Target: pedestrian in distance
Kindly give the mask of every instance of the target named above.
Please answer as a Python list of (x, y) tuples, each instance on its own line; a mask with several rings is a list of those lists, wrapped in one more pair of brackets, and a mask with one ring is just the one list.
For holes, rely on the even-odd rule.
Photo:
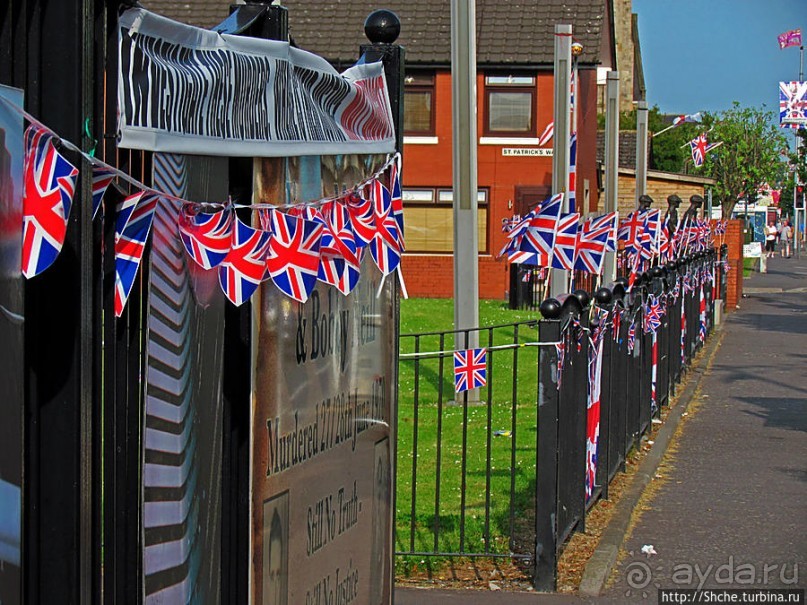
[(782, 225), (779, 235), (779, 240), (780, 250), (782, 258), (791, 258), (792, 230), (790, 226), (789, 221), (785, 220)]
[(775, 254), (775, 249), (776, 241), (778, 233), (775, 223), (771, 220), (765, 230), (765, 235), (766, 241), (765, 243), (766, 257), (769, 258), (773, 257)]

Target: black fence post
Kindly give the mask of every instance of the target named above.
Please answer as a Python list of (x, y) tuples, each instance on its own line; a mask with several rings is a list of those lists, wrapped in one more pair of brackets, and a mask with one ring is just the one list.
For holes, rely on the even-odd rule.
[[(221, 581), (220, 600), (225, 603), (246, 603), (249, 599), (248, 575), (250, 566), (249, 537), (250, 520), (249, 515), (251, 477), (249, 473), (251, 421), (250, 406), (252, 386), (251, 381), (251, 337), (253, 318), (252, 302), (238, 307), (224, 304), (224, 327), (222, 391), (223, 405), (221, 547)], [(247, 11), (242, 20), (250, 25), (237, 31), (238, 35), (271, 40), (289, 40), (288, 9), (265, 1), (248, 0), (247, 5), (231, 5), (231, 16), (241, 9)], [(229, 186), (233, 199), (251, 199), (253, 183), (252, 158), (229, 158)]]
[(541, 304), (542, 319), (539, 323), (539, 339), (540, 345), (538, 371), (538, 415), (536, 475), (536, 518), (535, 569), (533, 583), (536, 590), (547, 592), (556, 590), (557, 580), (557, 524), (558, 434), (558, 409), (559, 405), (558, 374), (558, 356), (555, 344), (561, 341), (560, 304), (555, 299), (548, 299)]
[(613, 428), (612, 423), (613, 410), (612, 399), (613, 376), (611, 370), (615, 343), (612, 332), (613, 328), (612, 320), (614, 311), (613, 292), (609, 289), (604, 287), (597, 290), (594, 295), (597, 306), (608, 314), (602, 321), (605, 325), (602, 326), (601, 362), (600, 407), (599, 434), (597, 445), (597, 458), (596, 485), (600, 486), (602, 498), (607, 499), (612, 459)]
[(384, 9), (380, 9), (371, 13), (367, 18), (364, 25), (365, 33), (371, 44), (361, 44), (360, 53), (365, 56), (366, 62), (382, 61), (384, 66), (384, 72), (387, 85), (396, 137), (396, 148), (399, 152), (403, 152), (404, 96), (404, 85), (405, 51), (404, 47), (394, 44), (400, 32), (400, 20), (394, 12)]
[[(23, 458), (21, 584), (15, 580), (15, 591), (25, 603), (75, 602), (90, 603), (99, 601), (100, 573), (97, 564), (100, 553), (97, 438), (99, 349), (100, 293), (94, 273), (93, 231), (86, 174), (78, 180), (62, 252), (51, 268), (23, 284), (18, 315), (24, 316), (23, 350), (8, 351), (18, 358), (21, 370), (14, 378), (24, 397), (23, 440), (25, 451)], [(0, 38), (0, 83), (24, 90), (25, 109), (66, 139), (82, 145), (82, 126), (87, 118), (91, 123), (99, 94), (94, 76), (98, 59), (93, 52), (94, 16), (104, 10), (100, 0), (71, 0), (55, 3), (38, 0), (10, 0), (0, 9), (2, 30)], [(87, 167), (68, 152), (64, 156), (84, 173)]]

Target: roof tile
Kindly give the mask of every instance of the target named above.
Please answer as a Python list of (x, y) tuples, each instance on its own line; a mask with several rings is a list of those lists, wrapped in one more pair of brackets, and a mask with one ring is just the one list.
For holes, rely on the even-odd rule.
[[(477, 0), (477, 64), (482, 65), (523, 65), (536, 66), (553, 64), (555, 24), (566, 23), (573, 25), (574, 38), (585, 48), (579, 62), (593, 64), (599, 63), (600, 41), (605, 21), (606, 0), (511, 0)], [(289, 9), (290, 34), (299, 46), (338, 64), (350, 64), (357, 58), (359, 45), (368, 43), (363, 31), (364, 19), (379, 6), (378, 0), (324, 0), (314, 3), (309, 0), (285, 0), (282, 4)], [(450, 0), (387, 0), (383, 5), (397, 14), (401, 21), (401, 34), (397, 42), (405, 47), (408, 64), (450, 65)], [(141, 0), (144, 7), (172, 19), (208, 29), (224, 20), (229, 13), (230, 1), (214, 0), (177, 1), (173, 0)]]

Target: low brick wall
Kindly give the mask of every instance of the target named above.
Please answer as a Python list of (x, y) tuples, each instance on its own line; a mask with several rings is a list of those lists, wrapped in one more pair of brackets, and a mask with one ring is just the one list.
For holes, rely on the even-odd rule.
[(744, 240), (743, 227), (743, 221), (739, 219), (728, 220), (725, 242), (728, 246), (728, 258), (730, 266), (730, 270), (727, 277), (727, 291), (725, 305), (726, 312), (730, 312), (734, 311), (742, 298), (743, 288), (743, 244)]

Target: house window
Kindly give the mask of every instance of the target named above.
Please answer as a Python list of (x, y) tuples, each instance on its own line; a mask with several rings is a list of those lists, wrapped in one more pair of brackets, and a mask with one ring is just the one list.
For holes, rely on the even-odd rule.
[(486, 76), (485, 81), (485, 135), (504, 136), (535, 136), (536, 109), (535, 96), (536, 91), (535, 77), (530, 76)]
[[(453, 212), (452, 203), (453, 195), (451, 189), (430, 188), (403, 190), (406, 249), (409, 253), (453, 253)], [(487, 253), (488, 249), (487, 241), (488, 191), (483, 189), (478, 191), (478, 240), (480, 253)]]
[(405, 77), (404, 129), (404, 133), (408, 135), (433, 135), (435, 130), (434, 123), (434, 74), (410, 74)]

